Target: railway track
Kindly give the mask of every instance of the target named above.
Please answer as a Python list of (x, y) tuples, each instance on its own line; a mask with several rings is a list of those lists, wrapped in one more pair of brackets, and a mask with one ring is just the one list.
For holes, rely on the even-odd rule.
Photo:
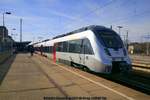
[(150, 69), (150, 65), (140, 64), (132, 64), (133, 67), (136, 67), (146, 69)]
[(136, 58), (131, 58), (132, 60), (132, 66), (134, 67), (131, 67), (135, 70), (138, 70), (146, 72), (150, 72), (150, 60), (148, 59), (144, 59), (140, 58), (142, 59)]
[(149, 72), (150, 74), (150, 62), (145, 62), (137, 61), (133, 61), (132, 66), (134, 67), (131, 67), (135, 70), (141, 70), (139, 71)]
[(130, 88), (132, 88), (142, 92), (150, 95), (150, 76), (149, 76), (150, 74), (148, 73), (143, 75), (141, 72), (138, 72), (134, 70), (135, 71), (133, 71), (129, 74), (116, 74), (108, 75), (96, 74), (99, 76), (115, 82), (126, 86)]

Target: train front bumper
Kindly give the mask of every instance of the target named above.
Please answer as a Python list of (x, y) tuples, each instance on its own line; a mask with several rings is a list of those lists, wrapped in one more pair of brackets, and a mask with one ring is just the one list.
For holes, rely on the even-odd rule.
[(127, 71), (127, 73), (131, 71), (132, 69), (131, 64), (129, 64), (125, 61), (113, 61), (112, 64), (112, 73), (126, 73)]

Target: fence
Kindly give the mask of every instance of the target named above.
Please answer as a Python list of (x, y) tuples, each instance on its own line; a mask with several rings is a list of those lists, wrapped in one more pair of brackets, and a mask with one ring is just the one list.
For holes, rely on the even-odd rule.
[(7, 58), (11, 56), (12, 52), (12, 42), (8, 41), (10, 42), (4, 42), (0, 41), (0, 63), (3, 63)]

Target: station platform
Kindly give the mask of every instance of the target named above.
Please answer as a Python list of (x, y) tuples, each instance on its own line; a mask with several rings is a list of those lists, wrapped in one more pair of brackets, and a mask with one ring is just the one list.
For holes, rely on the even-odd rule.
[(15, 55), (9, 59), (4, 64), (0, 65), (0, 100), (53, 100), (49, 98), (52, 97), (66, 97), (83, 98), (84, 100), (88, 100), (88, 98), (96, 97), (98, 98), (94, 100), (149, 100), (150, 96), (148, 95), (127, 87), (98, 76), (85, 72), (76, 68), (71, 67), (63, 64), (57, 63), (53, 63), (50, 59), (43, 57), (39, 55), (35, 55), (31, 57), (28, 53), (25, 54), (21, 53), (23, 54), (19, 54)]

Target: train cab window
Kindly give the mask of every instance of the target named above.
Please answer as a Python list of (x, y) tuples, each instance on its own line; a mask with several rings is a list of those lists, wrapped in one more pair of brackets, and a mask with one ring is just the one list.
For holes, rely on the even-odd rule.
[(121, 48), (122, 48), (123, 44), (123, 43), (119, 35), (118, 36), (115, 32), (111, 31), (106, 31), (108, 30), (104, 31), (97, 30), (95, 33), (96, 36), (100, 42), (101, 43), (103, 43), (101, 44), (108, 48), (118, 48), (116, 49)]
[(89, 39), (85, 38), (87, 39), (83, 39), (83, 44), (82, 48), (84, 49), (82, 49), (82, 53), (87, 54), (93, 54), (93, 50), (90, 42)]
[(73, 41), (69, 41), (69, 52), (76, 53), (80, 53), (81, 49), (81, 44), (82, 40), (71, 40)]

